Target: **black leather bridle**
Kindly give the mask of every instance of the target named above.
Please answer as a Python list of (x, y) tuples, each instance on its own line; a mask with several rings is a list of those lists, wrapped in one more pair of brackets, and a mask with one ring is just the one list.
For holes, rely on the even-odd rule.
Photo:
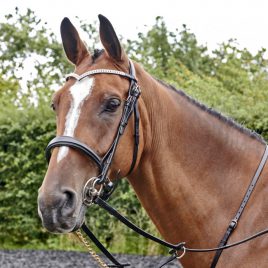
[[(66, 79), (75, 78), (78, 82), (89, 76), (100, 74), (118, 75), (130, 80), (130, 84), (127, 98), (124, 105), (123, 111), (117, 131), (113, 142), (103, 158), (102, 158), (92, 149), (82, 142), (73, 137), (67, 136), (58, 136), (50, 141), (46, 149), (46, 158), (49, 163), (51, 156), (51, 150), (56, 147), (67, 146), (78, 150), (90, 158), (95, 164), (98, 167), (99, 173), (98, 177), (90, 178), (86, 183), (83, 192), (83, 201), (86, 206), (91, 205), (97, 196), (101, 196), (107, 198), (112, 192), (113, 188), (113, 184), (107, 176), (111, 164), (118, 144), (121, 136), (122, 136), (129, 120), (130, 116), (134, 113), (134, 145), (132, 163), (126, 176), (132, 172), (135, 166), (137, 158), (139, 142), (139, 114), (137, 102), (141, 92), (135, 76), (135, 69), (133, 64), (130, 60), (129, 65), (129, 74), (120, 71), (107, 69), (97, 69), (86, 72), (81, 75), (78, 75), (74, 73), (69, 74)], [(101, 186), (100, 190), (96, 190), (98, 185)]]
[[(81, 75), (73, 73), (68, 75), (67, 80), (71, 77), (79, 81), (89, 76), (99, 74), (105, 74), (118, 75), (130, 80), (130, 86), (128, 92), (128, 96), (124, 106), (122, 116), (113, 142), (109, 149), (103, 158), (102, 158), (92, 149), (82, 142), (72, 137), (66, 136), (60, 136), (56, 137), (50, 141), (46, 149), (46, 158), (49, 163), (51, 155), (51, 150), (56, 147), (67, 146), (78, 150), (90, 158), (96, 165), (99, 171), (99, 176), (91, 178), (86, 182), (83, 191), (83, 201), (84, 205), (88, 206), (94, 203), (98, 205), (131, 229), (140, 235), (157, 243), (171, 249), (170, 252), (173, 255), (159, 267), (162, 267), (173, 260), (181, 258), (187, 252), (217, 252), (211, 264), (211, 268), (215, 268), (221, 254), (224, 249), (230, 248), (241, 244), (268, 233), (268, 229), (265, 229), (251, 236), (232, 244), (227, 244), (228, 239), (236, 227), (241, 216), (255, 187), (268, 158), (268, 148), (266, 144), (265, 150), (261, 160), (248, 188), (240, 206), (235, 216), (228, 227), (224, 236), (218, 247), (205, 249), (195, 249), (186, 247), (184, 242), (176, 244), (172, 244), (158, 238), (144, 231), (131, 222), (112, 207), (105, 201), (111, 194), (114, 188), (112, 182), (108, 179), (107, 175), (120, 139), (123, 134), (130, 117), (134, 112), (134, 146), (132, 162), (128, 174), (132, 172), (136, 164), (139, 142), (139, 115), (137, 102), (141, 93), (135, 75), (135, 68), (130, 60), (130, 74), (114, 70), (104, 69), (91, 70)], [(102, 244), (89, 229), (84, 222), (81, 228), (95, 244), (113, 264), (107, 266), (124, 268), (130, 264), (122, 264), (116, 260), (113, 256)], [(179, 257), (178, 253), (179, 251), (184, 251)]]

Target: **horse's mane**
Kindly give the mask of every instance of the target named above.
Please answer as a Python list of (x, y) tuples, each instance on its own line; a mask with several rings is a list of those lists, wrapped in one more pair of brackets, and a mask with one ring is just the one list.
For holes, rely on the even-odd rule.
[(156, 79), (158, 82), (166, 88), (171, 90), (175, 92), (194, 105), (200, 109), (219, 119), (221, 121), (230, 126), (247, 135), (252, 138), (257, 140), (262, 143), (266, 143), (262, 136), (261, 136), (257, 133), (239, 124), (232, 119), (213, 109), (206, 106), (195, 99), (186, 94), (184, 91), (177, 89), (173, 86), (162, 81), (163, 80)]
[[(228, 117), (217, 111), (212, 108), (210, 108), (193, 98), (188, 95), (182, 90), (180, 90), (169, 84), (163, 81), (156, 78), (155, 78), (158, 82), (166, 88), (171, 90), (175, 92), (194, 105), (200, 109), (207, 112), (208, 113), (217, 118), (226, 124), (249, 136), (250, 137), (259, 141), (262, 143), (266, 143), (262, 136), (261, 136), (257, 133), (254, 131), (249, 129), (234, 121), (232, 118)], [(92, 58), (93, 62), (98, 58), (104, 53), (104, 49), (95, 49), (92, 55)]]

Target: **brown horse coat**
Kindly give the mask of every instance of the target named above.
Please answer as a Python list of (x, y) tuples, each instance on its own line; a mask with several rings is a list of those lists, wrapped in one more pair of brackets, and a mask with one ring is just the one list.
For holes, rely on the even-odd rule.
[[(139, 64), (135, 63), (136, 74), (142, 93), (139, 101), (140, 119), (140, 143), (137, 162), (134, 170), (128, 178), (144, 208), (163, 237), (171, 243), (186, 242), (188, 247), (205, 248), (217, 246), (231, 220), (238, 208), (248, 186), (257, 168), (265, 147), (264, 142), (261, 138), (219, 114), (210, 110), (189, 98), (184, 93), (176, 91), (151, 77)], [(102, 157), (112, 143), (122, 112), (122, 104), (126, 97), (129, 84), (128, 80), (118, 76), (101, 74), (88, 79), (83, 85), (69, 79), (55, 95), (53, 101), (57, 117), (57, 135), (63, 135), (66, 131), (92, 148)], [(39, 192), (39, 213), (46, 228), (52, 232), (69, 232), (80, 226), (84, 218), (85, 208), (82, 203), (81, 194), (84, 185), (88, 178), (98, 175), (96, 168), (86, 157), (76, 150), (69, 148), (62, 154), (61, 149), (54, 149), (47, 173)], [(112, 26), (105, 17), (100, 16), (100, 38), (106, 50), (97, 57), (90, 55), (75, 29), (68, 19), (64, 19), (61, 26), (63, 45), (68, 58), (75, 66), (75, 73), (81, 74), (89, 70), (104, 68), (128, 72), (128, 59), (120, 44)], [(258, 183), (236, 229), (228, 242), (235, 242), (267, 227), (268, 219), (268, 169), (266, 164)], [(268, 240), (265, 236), (232, 249), (224, 250), (217, 267), (268, 267)], [(133, 145), (133, 115), (116, 151), (110, 174), (111, 179), (120, 168), (122, 176), (126, 174), (132, 161)], [(215, 253), (187, 253), (181, 261), (185, 267), (209, 267)], [(113, 101), (119, 103), (118, 107), (112, 106), (112, 112), (107, 109)]]

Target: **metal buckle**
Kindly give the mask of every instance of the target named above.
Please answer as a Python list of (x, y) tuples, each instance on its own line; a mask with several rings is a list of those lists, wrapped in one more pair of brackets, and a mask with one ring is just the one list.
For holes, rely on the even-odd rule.
[(131, 87), (130, 91), (130, 95), (135, 97), (138, 98), (140, 96), (141, 92), (139, 85), (136, 83)]
[(231, 229), (235, 229), (237, 225), (238, 222), (237, 219), (233, 219), (230, 224), (229, 226)]
[[(97, 183), (101, 180), (97, 177), (91, 177), (86, 183), (83, 189), (83, 203), (87, 206), (91, 206), (96, 198), (101, 194), (103, 188), (103, 184), (100, 185)], [(98, 190), (96, 187), (96, 185), (99, 185), (99, 188)]]

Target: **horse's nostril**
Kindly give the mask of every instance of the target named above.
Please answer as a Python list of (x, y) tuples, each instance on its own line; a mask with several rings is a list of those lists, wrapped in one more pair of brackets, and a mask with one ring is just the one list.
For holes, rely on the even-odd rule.
[(69, 190), (64, 190), (63, 192), (65, 199), (65, 201), (62, 207), (62, 208), (61, 212), (62, 216), (71, 216), (73, 214), (76, 207), (76, 203), (77, 197), (76, 199), (76, 194), (73, 190), (67, 189)]
[(66, 200), (66, 201), (64, 205), (67, 207), (72, 207), (75, 200), (75, 193), (70, 191), (65, 191), (64, 193)]

